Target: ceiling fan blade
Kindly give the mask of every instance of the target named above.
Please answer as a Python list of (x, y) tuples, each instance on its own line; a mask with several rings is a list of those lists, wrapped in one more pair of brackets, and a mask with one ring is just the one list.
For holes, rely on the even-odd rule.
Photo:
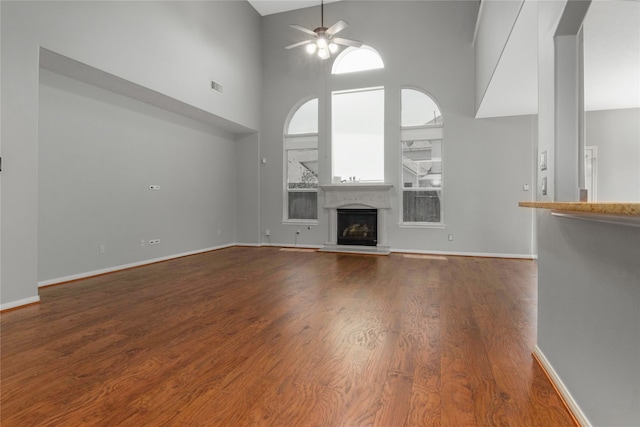
[(341, 20), (338, 21), (324, 32), (328, 35), (331, 36), (341, 31), (346, 28), (349, 24), (345, 21)]
[(341, 45), (354, 47), (358, 48), (362, 46), (364, 44), (363, 43), (359, 41), (341, 38), (333, 38), (330, 40), (334, 43)]
[(309, 44), (315, 42), (312, 40), (306, 40), (308, 41), (299, 42), (288, 46), (284, 49), (290, 49), (301, 46)]
[(313, 31), (295, 24), (291, 24), (290, 27), (296, 29), (305, 33), (313, 36), (317, 36), (317, 34)]

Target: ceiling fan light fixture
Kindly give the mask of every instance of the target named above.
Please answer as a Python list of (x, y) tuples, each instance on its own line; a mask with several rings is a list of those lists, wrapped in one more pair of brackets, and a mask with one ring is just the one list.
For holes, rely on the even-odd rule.
[(318, 49), (325, 49), (328, 47), (328, 43), (325, 37), (323, 36), (319, 36), (316, 42)]
[(293, 28), (313, 37), (313, 39), (292, 44), (286, 47), (286, 49), (292, 49), (300, 46), (304, 46), (308, 54), (312, 55), (317, 52), (319, 58), (325, 60), (330, 58), (332, 54), (336, 54), (339, 49), (339, 45), (359, 48), (363, 43), (356, 40), (352, 40), (339, 37), (335, 37), (337, 33), (343, 30), (348, 26), (347, 22), (340, 20), (328, 28), (324, 26), (324, 2), (321, 0), (321, 21), (320, 26), (312, 30), (300, 26), (295, 24), (289, 26)]
[(320, 48), (318, 51), (318, 57), (321, 59), (325, 60), (329, 58), (330, 57), (330, 53), (328, 48)]

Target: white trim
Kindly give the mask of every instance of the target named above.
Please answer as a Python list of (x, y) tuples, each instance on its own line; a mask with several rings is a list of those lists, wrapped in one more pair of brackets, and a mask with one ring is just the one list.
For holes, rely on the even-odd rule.
[(534, 354), (550, 378), (558, 392), (559, 392), (575, 418), (581, 427), (592, 427), (592, 425), (575, 400), (553, 367), (545, 356), (540, 348), (536, 345), (534, 350)]
[(502, 258), (525, 259), (531, 259), (533, 260), (537, 259), (537, 255), (529, 254), (517, 254), (495, 253), (473, 252), (464, 252), (444, 251), (422, 250), (390, 248), (392, 253), (411, 253), (415, 254), (438, 255), (463, 256), (474, 257)]
[(38, 287), (42, 287), (66, 282), (90, 277), (126, 269), (134, 267), (146, 265), (168, 260), (182, 257), (216, 250), (235, 246), (240, 244), (231, 243), (233, 244), (223, 245), (212, 247), (161, 257), (128, 264), (110, 267), (103, 269), (86, 272), (38, 282)]
[(263, 245), (259, 243), (235, 243), (235, 244), (228, 246), (231, 247), (237, 247), (235, 246), (242, 247), (260, 247)]
[(3, 304), (0, 305), (0, 311), (2, 311), (14, 308), (39, 302), (40, 298), (37, 294), (36, 296), (22, 299), (10, 302)]

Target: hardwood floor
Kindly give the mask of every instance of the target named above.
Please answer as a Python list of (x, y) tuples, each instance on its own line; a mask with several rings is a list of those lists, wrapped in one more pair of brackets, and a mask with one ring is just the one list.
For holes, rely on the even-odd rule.
[(536, 306), (536, 266), (534, 261), (481, 258), (410, 256), (367, 256), (280, 250), (276, 248), (230, 248), (41, 289), (41, 304), (1, 314), (1, 426), (350, 426), (573, 426), (572, 419), (531, 355), (535, 344)]

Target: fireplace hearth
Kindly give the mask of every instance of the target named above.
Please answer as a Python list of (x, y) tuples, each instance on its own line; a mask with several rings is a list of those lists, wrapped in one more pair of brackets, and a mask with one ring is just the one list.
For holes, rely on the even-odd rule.
[(337, 231), (337, 243), (340, 245), (350, 245), (373, 246), (377, 246), (377, 225), (378, 221), (377, 214), (377, 209), (337, 209), (337, 220), (338, 224)]

